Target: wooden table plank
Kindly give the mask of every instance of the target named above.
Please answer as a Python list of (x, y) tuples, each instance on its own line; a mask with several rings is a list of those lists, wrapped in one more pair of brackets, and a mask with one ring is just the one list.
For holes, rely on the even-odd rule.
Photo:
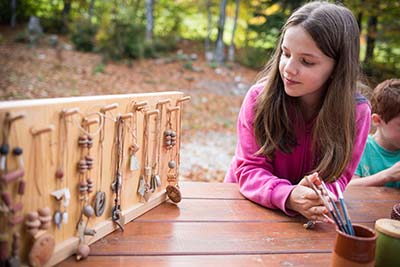
[(240, 194), (238, 184), (234, 183), (216, 183), (194, 182), (180, 182), (180, 186), (183, 198), (195, 198), (218, 199), (246, 199)]
[(130, 266), (153, 267), (155, 266), (160, 267), (168, 266), (181, 267), (212, 267), (219, 266), (240, 267), (244, 266), (249, 267), (256, 267), (267, 266), (271, 267), (276, 266), (316, 267), (327, 266), (329, 265), (331, 254), (327, 253), (311, 254), (306, 253), (304, 254), (281, 254), (259, 255), (217, 255), (211, 256), (207, 255), (195, 256), (91, 256), (78, 264), (72, 257), (56, 266), (60, 267), (68, 267), (72, 266), (87, 267), (102, 267), (117, 266), (132, 267)]
[[(151, 210), (138, 218), (134, 221), (174, 221), (178, 222), (187, 221), (197, 221), (212, 222), (217, 221), (224, 222), (229, 221), (233, 222), (238, 221), (259, 221), (286, 222), (295, 221), (304, 223), (306, 220), (303, 216), (289, 217), (279, 210), (271, 210), (246, 200), (223, 200), (217, 201), (205, 199), (185, 199), (176, 205), (168, 201)], [(350, 217), (353, 222), (374, 222), (380, 218), (390, 218), (390, 213), (396, 201), (385, 201), (381, 202), (375, 201), (355, 201), (347, 204)]]
[(292, 219), (279, 210), (271, 210), (246, 200), (220, 200), (218, 201), (206, 199), (184, 199), (181, 203), (175, 204), (168, 201), (162, 204), (141, 216), (134, 221), (206, 221), (210, 222), (215, 221), (286, 221), (293, 221), (293, 217)]
[[(209, 222), (174, 222), (134, 222), (126, 225), (125, 232), (117, 231), (91, 245), (91, 255), (193, 255), (246, 254), (307, 253), (329, 253), (333, 246), (335, 235), (335, 229), (333, 225), (319, 224), (312, 230), (305, 230), (301, 223), (285, 222), (276, 223), (266, 222), (242, 222), (238, 223), (226, 222), (213, 223)], [(370, 227), (374, 226), (370, 223), (365, 223)]]
[(344, 197), (346, 202), (357, 201), (376, 201), (380, 202), (391, 201), (400, 202), (400, 190), (395, 188), (381, 187), (374, 187), (352, 186), (348, 186), (344, 193)]

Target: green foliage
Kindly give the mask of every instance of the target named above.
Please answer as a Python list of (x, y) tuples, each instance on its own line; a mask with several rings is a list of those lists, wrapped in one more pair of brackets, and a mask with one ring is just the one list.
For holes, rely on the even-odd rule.
[(389, 64), (384, 63), (380, 62), (372, 62), (374, 63), (364, 64), (362, 66), (363, 71), (371, 83), (376, 85), (377, 84), (387, 79), (389, 79), (399, 77), (400, 73), (400, 71)]
[(81, 19), (71, 24), (70, 31), (70, 38), (73, 43), (74, 44), (76, 49), (80, 51), (93, 51), (95, 46), (95, 36), (97, 31), (97, 27), (87, 19)]
[(14, 37), (14, 41), (20, 43), (28, 43), (29, 41), (29, 39), (27, 31), (23, 30), (18, 32), (17, 32)]
[(267, 62), (269, 59), (273, 51), (273, 49), (268, 49), (252, 47), (246, 47), (244, 48), (239, 50), (239, 52), (237, 58), (238, 62), (242, 64), (251, 68), (258, 69), (262, 68)]
[(117, 18), (107, 23), (107, 22), (101, 25), (96, 37), (97, 41), (97, 47), (100, 52), (102, 52), (106, 59), (120, 60), (124, 58), (141, 58), (144, 56), (145, 46), (144, 42), (145, 26), (142, 24), (136, 24), (133, 22), (127, 22), (122, 18)]
[(93, 74), (102, 73), (104, 73), (105, 69), (105, 65), (103, 63), (99, 63), (99, 65), (98, 63), (93, 71)]

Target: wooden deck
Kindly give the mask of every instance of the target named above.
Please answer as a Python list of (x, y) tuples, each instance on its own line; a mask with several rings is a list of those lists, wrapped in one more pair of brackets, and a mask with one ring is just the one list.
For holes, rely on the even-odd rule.
[[(116, 231), (91, 245), (91, 254), (85, 261), (77, 262), (71, 257), (57, 265), (61, 267), (80, 266), (200, 266), (309, 266), (328, 266), (335, 237), (334, 226), (320, 223), (313, 230), (305, 230), (302, 225), (306, 220), (301, 217), (289, 217), (279, 211), (269, 210), (247, 200), (239, 193), (238, 184), (183, 182), (181, 186), (184, 199), (177, 205), (166, 202), (139, 217), (126, 225), (125, 232)], [(362, 224), (373, 228), (377, 219), (390, 217), (392, 206), (400, 201), (400, 190), (386, 188), (375, 188), (347, 187), (345, 196), (352, 222)]]

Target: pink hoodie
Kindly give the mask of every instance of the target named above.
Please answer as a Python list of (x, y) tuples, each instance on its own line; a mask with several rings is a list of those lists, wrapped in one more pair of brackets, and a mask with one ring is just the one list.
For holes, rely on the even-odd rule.
[[(286, 154), (279, 150), (275, 152), (275, 158), (271, 160), (264, 156), (258, 155), (256, 157), (255, 152), (259, 150), (254, 134), (253, 122), (254, 120), (254, 107), (258, 96), (263, 89), (264, 84), (256, 84), (250, 89), (245, 97), (239, 114), (237, 126), (238, 140), (236, 152), (229, 169), (225, 177), (225, 182), (239, 182), (240, 192), (247, 198), (263, 206), (273, 209), (280, 209), (289, 215), (293, 215), (298, 214), (285, 208), (285, 204), (288, 197), (296, 184), (307, 174), (313, 169), (311, 147), (313, 121), (304, 125), (299, 124), (294, 126), (298, 146), (295, 146), (292, 153)], [(343, 191), (351, 179), (360, 159), (364, 149), (370, 127), (370, 107), (368, 101), (357, 101), (356, 114), (356, 135), (352, 159), (345, 170), (337, 181)], [(334, 185), (327, 183), (327, 187), (337, 196), (338, 196)]]

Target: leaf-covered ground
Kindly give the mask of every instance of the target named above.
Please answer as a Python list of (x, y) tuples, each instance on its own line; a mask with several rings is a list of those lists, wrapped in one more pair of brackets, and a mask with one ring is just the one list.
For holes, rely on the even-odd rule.
[(227, 67), (219, 67), (211, 66), (205, 60), (201, 49), (201, 45), (185, 41), (181, 42), (177, 51), (159, 58), (155, 59), (103, 63), (100, 55), (93, 53), (85, 53), (72, 50), (70, 45), (65, 37), (59, 37), (59, 49), (55, 49), (48, 44), (48, 36), (44, 36), (37, 46), (31, 47), (26, 44), (13, 42), (15, 32), (3, 27), (0, 31), (2, 38), (0, 45), (0, 78), (1, 100), (46, 98), (55, 97), (93, 95), (136, 93), (143, 92), (174, 91), (182, 91), (187, 95), (191, 96), (191, 102), (185, 106), (183, 117), (183, 128), (181, 166), (181, 174), (185, 179), (215, 181), (221, 181), (229, 163), (229, 159), (234, 152), (236, 119), (244, 94), (256, 77), (257, 71), (234, 64)]

